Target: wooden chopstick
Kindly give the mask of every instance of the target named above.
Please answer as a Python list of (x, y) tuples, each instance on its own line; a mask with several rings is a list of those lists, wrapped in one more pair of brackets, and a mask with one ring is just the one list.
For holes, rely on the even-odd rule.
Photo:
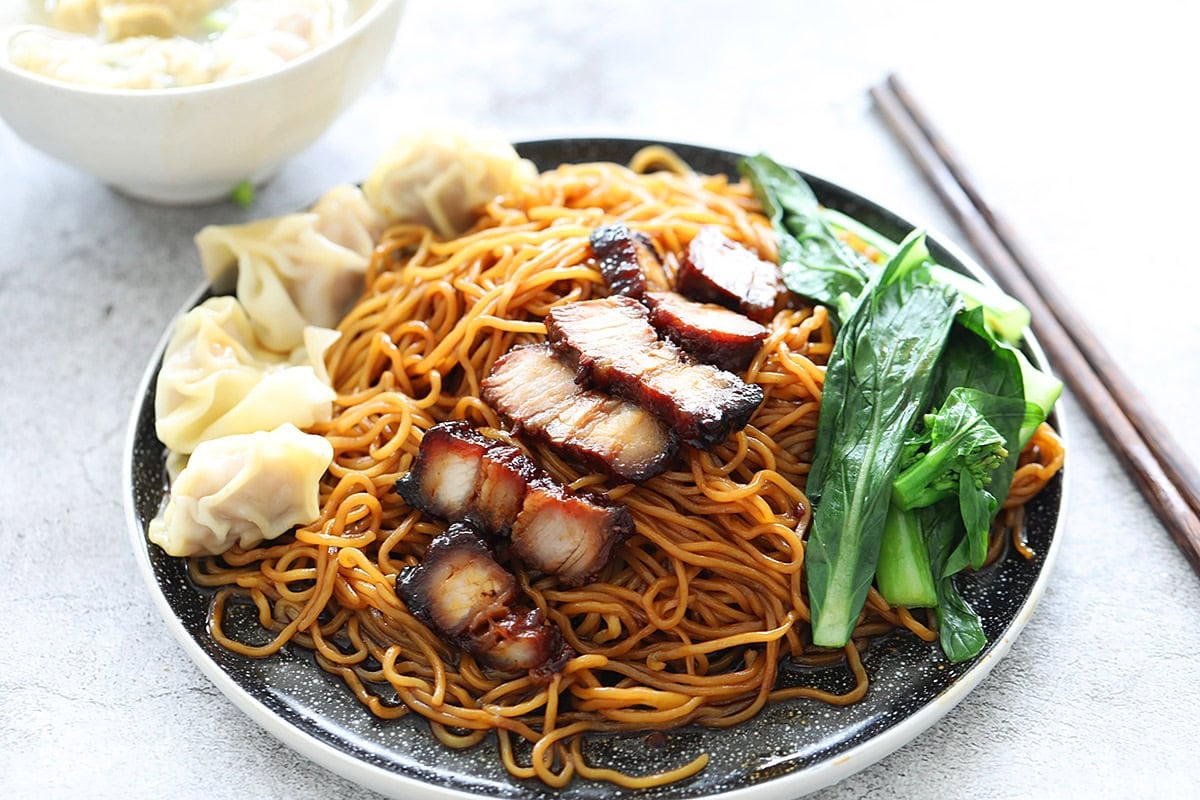
[(870, 89), (878, 109), (1000, 285), (1029, 308), (1033, 318), (1032, 326), (1049, 359), (1134, 480), (1195, 571), (1200, 575), (1200, 487), (1195, 468), (1165, 434), (1165, 428), (1063, 296), (979, 193), (945, 143), (896, 77), (890, 75), (884, 85)]

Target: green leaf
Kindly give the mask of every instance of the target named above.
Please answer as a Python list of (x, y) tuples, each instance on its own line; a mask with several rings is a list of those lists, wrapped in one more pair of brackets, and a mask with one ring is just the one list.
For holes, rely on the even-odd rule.
[(938, 620), (939, 642), (947, 658), (953, 662), (965, 661), (981, 652), (987, 642), (979, 617), (959, 593), (952, 577), (954, 573), (948, 572), (948, 562), (957, 542), (963, 541), (963, 528), (959, 510), (953, 500), (945, 500), (940, 503), (914, 512), (920, 516), (935, 582), (937, 597), (936, 615)]
[(838, 337), (827, 368), (814, 462), (806, 492), (818, 498), (806, 554), (806, 571), (814, 644), (836, 648), (848, 642), (874, 577), (891, 488), (913, 418), (926, 406), (935, 366), (960, 303), (954, 289), (931, 282), (923, 264), (928, 257), (922, 235), (912, 236), (860, 297)]
[(1019, 446), (1023, 448), (1041, 423), (1046, 420), (1062, 392), (1063, 384), (1058, 378), (1033, 366), (1023, 352), (1014, 351), (1021, 370), (1025, 398), (1031, 407), (1025, 421), (1020, 430), (1018, 439)]
[(960, 387), (967, 387), (997, 397), (1023, 401), (1019, 404), (1000, 401), (994, 412), (1003, 416), (993, 420), (985, 410), (985, 416), (1004, 438), (1008, 456), (992, 475), (991, 490), (999, 508), (1006, 498), (1022, 445), (1020, 438), (1021, 429), (1027, 422), (1028, 407), (1024, 403), (1024, 384), (1018, 351), (998, 340), (986, 327), (981, 309), (975, 308), (960, 314), (951, 332), (931, 395), (932, 403), (938, 406), (944, 404), (952, 391)]
[(817, 198), (808, 185), (797, 173), (775, 162), (763, 153), (742, 160), (738, 168), (751, 184), (779, 239), (779, 263), (784, 282), (790, 291), (825, 305), (834, 313), (839, 313), (839, 299), (845, 296), (857, 299), (869, 279), (871, 270), (865, 260), (838, 238), (835, 231), (822, 214)]
[[(858, 393), (872, 379), (871, 368), (877, 353), (887, 352), (893, 369), (899, 374), (904, 373), (904, 365), (893, 363), (899, 348), (915, 349), (910, 340), (891, 342), (884, 340), (890, 332), (877, 330), (870, 317), (880, 308), (886, 308), (897, 319), (886, 319), (883, 325), (904, 328), (903, 311), (892, 303), (882, 304), (875, 302), (876, 311), (869, 309), (857, 318), (858, 333), (876, 337), (871, 346), (859, 347), (845, 331), (839, 332), (827, 366), (813, 462), (806, 483), (806, 494), (815, 502), (821, 498), (826, 473), (834, 459), (834, 436), (847, 427), (839, 422), (847, 412), (842, 407), (846, 388), (856, 385)], [(848, 304), (847, 321), (856, 318), (856, 309), (874, 295), (875, 300), (898, 280), (928, 262), (929, 256), (922, 232), (915, 232), (908, 237), (883, 270), (877, 274), (861, 297)], [(940, 298), (957, 306), (956, 296), (950, 288), (930, 283), (927, 272), (920, 275), (923, 281), (907, 281), (905, 294), (911, 294), (914, 286), (920, 285), (923, 296)], [(861, 359), (852, 376), (843, 374), (856, 359)], [(917, 387), (923, 399), (928, 392), (928, 381)], [(923, 401), (919, 408), (910, 410), (909, 420), (925, 406)], [(917, 311), (913, 314), (914, 324), (922, 324)], [(852, 383), (852, 378), (858, 375), (864, 376), (860, 383)], [(931, 332), (944, 338), (945, 333), (936, 328)], [(917, 332), (910, 329), (905, 331), (906, 335)], [(922, 380), (930, 376), (921, 371)]]
[(1021, 396), (1023, 389), (1021, 370), (1015, 350), (997, 339), (987, 327), (982, 309), (977, 307), (963, 312), (957, 319), (941, 363), (933, 399), (936, 404), (942, 404), (955, 387), (968, 387), (992, 394), (1004, 396)]
[(994, 496), (984, 488), (980, 488), (968, 472), (964, 470), (960, 475), (959, 506), (962, 520), (966, 531), (965, 538), (970, 566), (976, 569), (982, 566), (986, 558), (991, 520), (999, 506)]
[(983, 631), (981, 621), (976, 613), (959, 594), (951, 578), (943, 578), (939, 585), (939, 600), (936, 613), (939, 627), (939, 642), (945, 654), (949, 660), (956, 663), (967, 660), (977, 655), (987, 644), (986, 636)]
[[(1019, 343), (1030, 323), (1030, 312), (1026, 306), (991, 283), (985, 283), (941, 265), (934, 264), (930, 268), (934, 280), (952, 285), (959, 291), (967, 310), (979, 307), (989, 329), (1005, 342), (1014, 345)], [(897, 244), (859, 221), (835, 209), (821, 207), (821, 215), (837, 229), (851, 233), (889, 258), (897, 248)]]
[[(893, 483), (893, 502), (905, 509), (928, 506), (948, 497), (957, 496), (966, 531), (965, 538), (953, 557), (956, 566), (981, 567), (986, 555), (990, 523), (999, 506), (997, 495), (1005, 496), (1011, 481), (1013, 459), (1008, 448), (1015, 441), (1027, 411), (1027, 403), (1019, 396), (1002, 397), (971, 388), (957, 387), (951, 391), (944, 405), (926, 417), (930, 443), (929, 448), (904, 469)], [(964, 557), (965, 564), (958, 563)]]
[(934, 279), (954, 286), (959, 292), (967, 309), (979, 309), (989, 330), (1001, 338), (1005, 343), (1014, 345), (1020, 342), (1031, 321), (1031, 314), (1026, 306), (993, 285), (986, 284), (940, 265), (933, 270)]
[(924, 417), (928, 432), (929, 448), (904, 469), (893, 484), (893, 500), (904, 509), (927, 506), (943, 498), (960, 492), (959, 474), (968, 476), (972, 489), (984, 489), (991, 483), (992, 474), (1008, 456), (1004, 435), (996, 429), (988, 415), (1014, 413), (1024, 415), (1024, 402), (1014, 398), (1002, 398), (975, 390), (961, 387), (952, 390), (942, 408)]

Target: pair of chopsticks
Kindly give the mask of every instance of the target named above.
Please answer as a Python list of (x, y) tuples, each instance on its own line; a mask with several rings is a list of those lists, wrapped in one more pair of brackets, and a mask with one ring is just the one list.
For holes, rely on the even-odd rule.
[(885, 121), (908, 152), (1001, 287), (1031, 309), (1033, 330), (1053, 365), (1133, 479), (1195, 571), (1200, 574), (1200, 474), (1175, 443), (1132, 382), (1121, 371), (1038, 262), (1022, 246), (1008, 224), (985, 202), (963, 167), (896, 75), (892, 74), (870, 93)]

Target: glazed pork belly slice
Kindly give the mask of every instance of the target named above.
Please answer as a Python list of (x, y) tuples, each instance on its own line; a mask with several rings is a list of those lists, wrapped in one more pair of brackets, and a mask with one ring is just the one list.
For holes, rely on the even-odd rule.
[(540, 476), (542, 471), (516, 447), (485, 437), (464, 421), (451, 421), (438, 424), (426, 431), (411, 470), (397, 482), (395, 488), (409, 506), (453, 522), (468, 521), (491, 533), (507, 533), (521, 508), (529, 482)]
[(673, 433), (654, 416), (633, 403), (580, 387), (575, 381), (575, 371), (558, 357), (550, 346), (542, 344), (515, 348), (497, 360), (491, 372), (483, 382), (481, 397), (509, 422), (518, 436), (526, 436), (545, 442), (565, 459), (606, 472), (626, 481), (643, 481), (666, 470), (677, 449), (677, 441)]
[(739, 313), (718, 305), (692, 301), (675, 292), (647, 292), (642, 299), (650, 310), (649, 319), (653, 327), (698, 361), (733, 372), (743, 372), (755, 357), (768, 334), (767, 328)]
[(504, 534), (510, 530), (522, 506), (530, 485), (543, 472), (518, 448), (493, 441), (483, 465), (470, 518), (487, 531)]
[(547, 621), (541, 609), (534, 608), (523, 613), (512, 613), (495, 621), (486, 628), (482, 629), (473, 637), (472, 644), (480, 660), (497, 670), (510, 673), (527, 671), (544, 684), (563, 668), (574, 652), (565, 642), (559, 629)]
[(433, 628), (447, 641), (474, 655), (484, 664), (506, 672), (530, 671), (537, 675), (548, 675), (558, 670), (569, 656), (560, 631), (546, 622), (540, 609), (514, 610), (513, 605), (519, 597), (517, 580), (494, 557), (473, 527), (465, 523), (456, 523), (432, 541), (420, 565), (406, 568), (397, 576), (396, 591), (414, 616)]
[(445, 532), (434, 538), (419, 566), (404, 568), (397, 577), (397, 591), (413, 614), (442, 633), (447, 639), (467, 649), (472, 635), (493, 620), (508, 616), (509, 606), (518, 596), (518, 585), (515, 577), (497, 561), (472, 526), (465, 523), (453, 523)]
[(725, 440), (733, 432), (744, 427), (764, 398), (761, 388), (712, 365), (695, 363), (673, 343), (659, 340), (644, 306), (629, 298), (614, 295), (607, 298), (577, 302), (553, 308), (545, 319), (550, 340), (575, 368), (578, 380), (598, 390), (610, 392), (641, 406), (678, 433), (684, 442), (706, 450)]
[(522, 509), (512, 529), (510, 550), (533, 573), (554, 575), (563, 583), (570, 586), (579, 586), (590, 582), (608, 562), (613, 548), (633, 532), (632, 516), (626, 507), (595, 494), (573, 494), (551, 480), (542, 480), (531, 485)]
[[(512, 535), (511, 553), (534, 573), (554, 575), (567, 585), (580, 585), (594, 576), (606, 563), (614, 545), (630, 533), (633, 522), (626, 508), (597, 494), (573, 493), (560, 485), (517, 448), (483, 436), (466, 422), (456, 421), (437, 424), (426, 433), (411, 471), (397, 482), (396, 489), (410, 506), (457, 523), (468, 523), (485, 533)], [(568, 383), (571, 374), (565, 367)]]
[(647, 289), (667, 289), (670, 284), (652, 239), (644, 233), (632, 230), (624, 223), (614, 223), (595, 228), (589, 238), (601, 273), (612, 293), (640, 298)]
[(682, 295), (700, 302), (711, 302), (735, 310), (760, 323), (767, 323), (786, 300), (786, 292), (778, 266), (759, 258), (757, 254), (725, 236), (718, 228), (707, 226), (701, 229), (691, 242), (679, 268), (676, 288)]

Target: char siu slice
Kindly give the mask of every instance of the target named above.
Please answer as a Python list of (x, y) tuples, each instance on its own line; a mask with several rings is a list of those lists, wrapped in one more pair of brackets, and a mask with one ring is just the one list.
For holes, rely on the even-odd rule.
[(513, 526), (511, 535), (512, 551), (531, 571), (542, 574), (553, 574), (564, 584), (578, 586), (589, 583), (607, 563), (613, 547), (633, 532), (632, 516), (626, 507), (593, 494), (573, 494), (553, 481), (543, 480), (531, 485), (522, 509)]
[(570, 654), (558, 629), (546, 622), (540, 609), (514, 610), (513, 605), (519, 599), (516, 578), (497, 562), (474, 528), (464, 523), (455, 523), (444, 533), (433, 539), (420, 566), (405, 568), (397, 577), (397, 593), (416, 617), (432, 627), (449, 642), (476, 656), (484, 664), (506, 672), (528, 671), (543, 679), (561, 669)]
[(737, 311), (760, 323), (767, 323), (786, 300), (786, 291), (777, 265), (762, 260), (755, 253), (727, 237), (717, 227), (705, 226), (693, 239), (681, 264), (677, 278), (677, 290), (686, 297), (701, 302), (712, 302)]
[(677, 442), (671, 431), (651, 414), (632, 403), (577, 386), (573, 369), (558, 358), (549, 345), (517, 347), (498, 359), (482, 386), (482, 398), (512, 425), (517, 436), (528, 436), (545, 442), (568, 460), (608, 472), (625, 481), (641, 481), (665, 471), (677, 449)]
[(658, 340), (645, 307), (630, 298), (614, 296), (606, 298), (572, 303), (553, 308), (545, 319), (550, 340), (575, 368), (579, 382), (629, 400), (647, 410), (678, 433), (684, 442), (706, 450), (725, 440), (732, 432), (743, 428), (764, 398), (760, 387), (745, 382), (735, 374), (706, 364), (696, 364), (672, 343)]
[(639, 299), (648, 288), (661, 290), (669, 287), (669, 282), (653, 241), (644, 233), (632, 230), (624, 223), (612, 223), (594, 229), (589, 238), (601, 273), (612, 292)]
[(650, 310), (649, 320), (653, 326), (696, 360), (733, 372), (743, 372), (755, 357), (768, 334), (767, 328), (739, 313), (715, 304), (694, 302), (675, 292), (647, 292), (643, 298)]
[(522, 505), (529, 482), (540, 476), (542, 471), (516, 447), (485, 437), (464, 421), (451, 421), (438, 424), (426, 431), (411, 470), (396, 483), (396, 490), (410, 506), (452, 522), (468, 521), (491, 533), (507, 533)]
[(634, 524), (627, 508), (596, 493), (571, 493), (515, 447), (485, 437), (463, 421), (443, 422), (427, 431), (411, 471), (396, 483), (397, 490), (409, 505), (457, 524), (468, 523), (489, 534), (511, 534), (511, 553), (534, 574), (554, 575), (567, 585), (581, 585), (596, 575), (607, 561), (613, 547), (631, 533)]

